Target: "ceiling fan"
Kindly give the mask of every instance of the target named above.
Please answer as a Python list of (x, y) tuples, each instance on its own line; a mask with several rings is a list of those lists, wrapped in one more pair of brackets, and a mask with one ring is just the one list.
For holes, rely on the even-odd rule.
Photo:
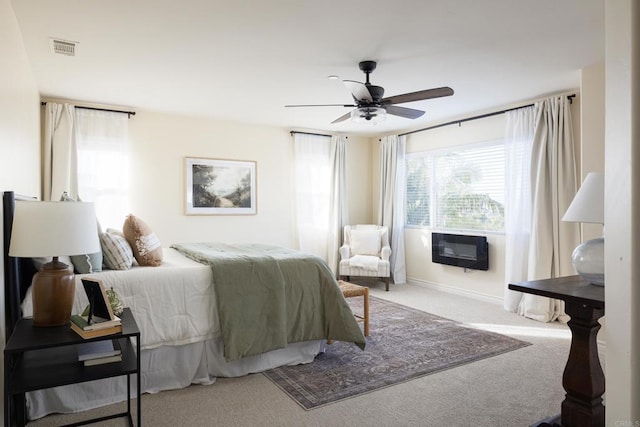
[(396, 104), (411, 102), (454, 95), (454, 91), (449, 87), (442, 87), (424, 90), (383, 98), (384, 90), (381, 86), (371, 85), (369, 77), (370, 73), (374, 71), (377, 65), (375, 61), (366, 60), (359, 63), (359, 67), (366, 75), (366, 83), (349, 80), (342, 81), (352, 94), (355, 104), (322, 104), (300, 105), (288, 105), (284, 107), (312, 107), (329, 106), (356, 107), (352, 111), (337, 118), (331, 123), (338, 123), (350, 118), (355, 121), (362, 120), (376, 122), (384, 120), (388, 114), (411, 119), (420, 118), (425, 112), (420, 110), (397, 106)]

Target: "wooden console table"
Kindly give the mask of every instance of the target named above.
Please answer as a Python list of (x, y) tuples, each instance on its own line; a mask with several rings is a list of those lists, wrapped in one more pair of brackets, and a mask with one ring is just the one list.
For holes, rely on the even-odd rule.
[(600, 328), (599, 320), (604, 314), (604, 287), (593, 285), (585, 281), (579, 276), (564, 277), (508, 284), (509, 289), (526, 293), (563, 300), (565, 304), (565, 311), (571, 318), (568, 324), (572, 334), (570, 352), (563, 376), (563, 386), (566, 392), (566, 397), (561, 406), (561, 414), (543, 421), (536, 425), (540, 426), (587, 427), (585, 426), (600, 427), (605, 425), (605, 408), (602, 402), (602, 396), (605, 390), (605, 377), (598, 357), (597, 340), (597, 333)]

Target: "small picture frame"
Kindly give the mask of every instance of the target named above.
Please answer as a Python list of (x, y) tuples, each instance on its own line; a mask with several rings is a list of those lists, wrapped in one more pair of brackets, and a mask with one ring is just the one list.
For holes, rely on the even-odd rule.
[(202, 158), (185, 157), (185, 215), (252, 215), (257, 213), (256, 161), (250, 161)]
[(105, 288), (100, 280), (91, 278), (82, 278), (81, 280), (86, 294), (89, 301), (89, 311), (87, 321), (90, 325), (92, 322), (92, 318), (96, 317), (100, 318), (99, 321), (114, 320), (115, 316), (112, 310)]

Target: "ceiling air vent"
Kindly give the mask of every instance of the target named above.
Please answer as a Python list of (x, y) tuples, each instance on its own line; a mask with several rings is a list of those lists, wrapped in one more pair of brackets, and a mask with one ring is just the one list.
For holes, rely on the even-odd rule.
[(70, 56), (75, 56), (76, 42), (60, 40), (56, 39), (50, 39), (52, 51), (56, 54), (60, 54)]

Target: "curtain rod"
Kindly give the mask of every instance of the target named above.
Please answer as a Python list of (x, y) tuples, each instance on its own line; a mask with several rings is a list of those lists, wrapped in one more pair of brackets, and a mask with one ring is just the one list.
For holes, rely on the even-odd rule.
[[(502, 110), (471, 117), (440, 124), (424, 128), (411, 131), (397, 135), (400, 136), (404, 136), (415, 133), (438, 128), (455, 124), (459, 125), (464, 122), (485, 118), (524, 108), (533, 106), (536, 104), (532, 103), (525, 105), (521, 106)], [(567, 97), (572, 104), (573, 98), (577, 95), (573, 94), (567, 95)]]
[[(76, 104), (75, 108), (85, 109), (92, 110), (100, 111), (111, 112), (126, 114), (128, 115), (128, 118), (132, 117), (131, 116), (136, 114), (136, 112), (130, 111), (126, 111), (109, 109), (93, 107), (81, 106), (77, 106)], [(43, 106), (47, 104), (47, 102), (42, 100), (41, 105), (42, 106)]]
[[(293, 130), (289, 132), (293, 137), (293, 134), (301, 134), (317, 136), (330, 137), (332, 137), (332, 135), (321, 134), (317, 133), (306, 132), (300, 131), (295, 131)], [(348, 139), (348, 137), (346, 136), (344, 137)]]

